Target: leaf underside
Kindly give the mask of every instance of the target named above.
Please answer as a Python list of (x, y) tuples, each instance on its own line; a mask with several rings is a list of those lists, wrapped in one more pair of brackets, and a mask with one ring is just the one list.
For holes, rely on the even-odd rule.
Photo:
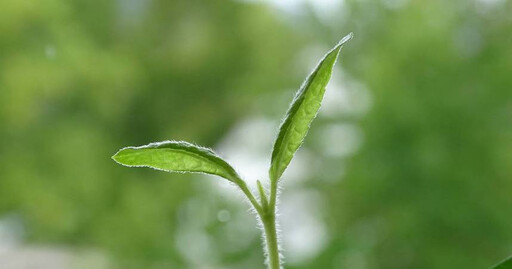
[(130, 167), (147, 167), (168, 172), (191, 173), (202, 173), (220, 176), (232, 182), (237, 182), (240, 177), (232, 167), (225, 161), (210, 149), (197, 146), (187, 142), (179, 141), (165, 141), (149, 144), (144, 146), (123, 148), (112, 157), (117, 162), (122, 165)]
[(509, 257), (509, 258), (499, 264), (492, 268), (495, 269), (512, 269), (512, 257)]
[(283, 122), (280, 127), (278, 136), (274, 144), (270, 169), (269, 173), (272, 181), (279, 180), (291, 161), (294, 155), (304, 141), (311, 124), (318, 112), (325, 92), (326, 87), (330, 79), (335, 64), (341, 49), (344, 44), (352, 38), (352, 33), (342, 39), (332, 50), (327, 53), (314, 70), (307, 78), (300, 88), (292, 102)]

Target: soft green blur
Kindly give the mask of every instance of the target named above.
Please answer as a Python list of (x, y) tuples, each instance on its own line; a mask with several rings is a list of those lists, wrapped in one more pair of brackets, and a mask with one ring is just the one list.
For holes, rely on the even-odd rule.
[(487, 268), (512, 253), (512, 9), (512, 0), (415, 0), (275, 1), (99, 0), (1, 0), (0, 5), (0, 261), (19, 249), (36, 246), (40, 249), (56, 249), (74, 257), (87, 268), (135, 268), (264, 268), (261, 240), (253, 214), (247, 211), (248, 205), (229, 183), (213, 177), (168, 174), (147, 169), (129, 169), (115, 164), (110, 158), (120, 147), (170, 139), (185, 140), (214, 148), (236, 164), (261, 153), (265, 176), (270, 160), (272, 138), (293, 94), (318, 59), (343, 36), (353, 31), (356, 37), (344, 49), (320, 115), (288, 173), (283, 176), (281, 224), (287, 269), (325, 268), (378, 269)]

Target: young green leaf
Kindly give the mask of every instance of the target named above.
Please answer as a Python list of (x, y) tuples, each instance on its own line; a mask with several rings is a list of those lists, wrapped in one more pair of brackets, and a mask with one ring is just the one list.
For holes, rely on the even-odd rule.
[(112, 157), (117, 163), (130, 167), (147, 167), (168, 172), (195, 173), (205, 173), (219, 176), (236, 183), (242, 181), (236, 172), (229, 164), (216, 154), (212, 150), (194, 145), (187, 142), (179, 141), (163, 141), (165, 142), (152, 143), (144, 146), (123, 148)]
[(504, 261), (500, 263), (491, 269), (512, 269), (512, 257), (510, 257)]
[(334, 65), (337, 59), (343, 45), (353, 37), (352, 33), (343, 38), (332, 50), (327, 53), (314, 70), (308, 77), (302, 85), (291, 104), (285, 118), (280, 127), (279, 133), (275, 142), (272, 155), (270, 174), (271, 181), (279, 180), (306, 136), (312, 121), (316, 116), (320, 107), (325, 91), (326, 86), (330, 80)]
[(257, 186), (260, 196), (260, 203), (265, 211), (268, 207), (268, 201), (266, 193), (260, 181), (258, 179), (257, 181)]

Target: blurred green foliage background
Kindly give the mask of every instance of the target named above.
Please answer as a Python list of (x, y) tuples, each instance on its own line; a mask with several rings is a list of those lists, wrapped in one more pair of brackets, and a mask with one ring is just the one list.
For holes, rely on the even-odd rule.
[[(214, 148), (245, 172), (249, 180), (265, 179), (274, 134), (293, 94), (320, 57), (344, 35), (353, 31), (356, 37), (344, 49), (322, 110), (291, 169), (285, 174), (280, 221), (287, 269), (323, 268), (381, 269), (418, 268), (487, 268), (512, 252), (512, 1), (502, 0), (372, 0), (202, 1), (170, 0), (1, 0), (0, 5), (0, 251), (0, 260), (27, 246), (55, 247), (92, 265), (98, 259), (107, 260), (103, 268), (264, 268), (260, 236), (248, 207), (230, 184), (207, 176), (174, 175), (145, 169), (129, 169), (116, 165), (109, 157), (121, 147), (170, 139), (191, 141)], [(81, 256), (85, 250), (100, 254)]]

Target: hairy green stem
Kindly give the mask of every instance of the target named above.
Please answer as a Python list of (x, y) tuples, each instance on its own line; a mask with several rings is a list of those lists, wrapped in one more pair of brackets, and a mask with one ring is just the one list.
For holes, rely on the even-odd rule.
[(265, 241), (268, 257), (268, 265), (269, 269), (281, 269), (280, 260), (280, 255), (278, 241), (276, 219), (276, 211), (277, 189), (277, 181), (271, 180), (270, 196), (268, 201), (264, 190), (260, 182), (258, 180), (258, 190), (260, 194), (261, 205), (256, 199), (243, 180), (239, 179), (236, 183), (249, 200), (258, 214), (262, 222), (264, 229)]
[(257, 212), (260, 216), (263, 214), (263, 210), (261, 206), (254, 197), (252, 193), (248, 188), (245, 182), (246, 181), (240, 180), (237, 182), (236, 183), (249, 200)]
[(267, 248), (268, 259), (268, 263), (269, 269), (280, 269), (280, 261), (278, 241), (277, 234), (276, 223), (275, 212), (267, 212), (267, 215), (262, 216), (262, 220), (264, 228)]
[(269, 269), (280, 269), (280, 255), (278, 241), (276, 222), (277, 181), (271, 179), (270, 194), (270, 200), (265, 213), (266, 214), (260, 215), (264, 227), (268, 258), (268, 263)]
[(274, 215), (275, 213), (277, 196), (277, 180), (271, 179), (270, 197), (269, 208), (273, 213)]

